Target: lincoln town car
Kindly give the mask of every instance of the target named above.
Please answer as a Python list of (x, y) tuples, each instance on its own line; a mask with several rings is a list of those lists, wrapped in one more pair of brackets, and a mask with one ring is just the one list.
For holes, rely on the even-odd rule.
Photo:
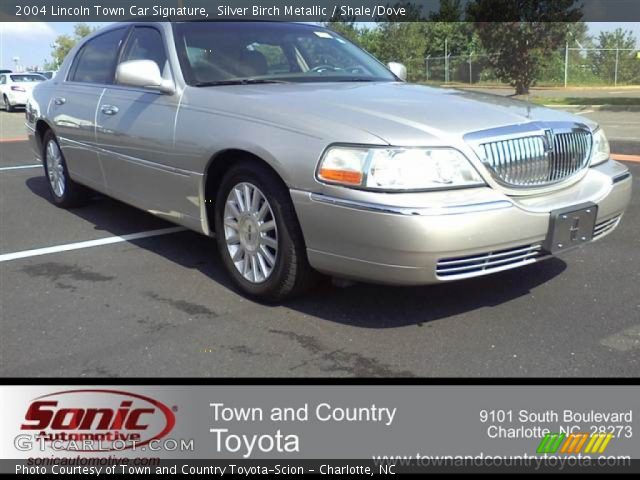
[(631, 175), (625, 166), (612, 160), (604, 130), (587, 118), (502, 97), (407, 83), (406, 68), (397, 63), (384, 64), (335, 32), (317, 25), (275, 22), (114, 23), (84, 39), (71, 51), (53, 80), (36, 84), (26, 108), (27, 128), (35, 154), (42, 161), (53, 204), (64, 208), (81, 207), (96, 191), (210, 237), (235, 285), (247, 296), (273, 303), (303, 292), (320, 272), (335, 278), (393, 285), (422, 285), (467, 279), (524, 266), (603, 238), (619, 225), (631, 196)]

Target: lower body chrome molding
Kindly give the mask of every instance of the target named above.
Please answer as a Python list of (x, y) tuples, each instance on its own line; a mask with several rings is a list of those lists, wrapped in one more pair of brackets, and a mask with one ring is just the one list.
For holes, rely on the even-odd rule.
[(535, 244), (470, 256), (453, 258), (448, 258), (438, 261), (436, 268), (436, 273), (439, 278), (445, 280), (455, 280), (474, 277), (518, 267), (533, 263), (549, 255), (542, 251), (542, 244)]

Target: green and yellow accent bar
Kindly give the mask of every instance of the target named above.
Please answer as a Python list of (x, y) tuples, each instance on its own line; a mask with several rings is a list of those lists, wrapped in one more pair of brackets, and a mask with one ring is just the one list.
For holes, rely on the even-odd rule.
[(563, 433), (550, 433), (543, 437), (537, 449), (537, 454), (553, 454), (557, 453), (566, 454), (576, 454), (580, 453), (589, 454), (600, 454), (604, 453), (609, 443), (614, 436), (610, 433), (601, 433), (591, 434), (582, 432), (566, 435)]

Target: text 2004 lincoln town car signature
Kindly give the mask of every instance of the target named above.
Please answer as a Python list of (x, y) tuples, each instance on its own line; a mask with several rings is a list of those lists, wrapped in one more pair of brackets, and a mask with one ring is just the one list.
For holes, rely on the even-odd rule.
[(181, 23), (116, 24), (89, 37), (70, 54), (54, 80), (38, 85), (27, 108), (27, 123), (34, 148), (43, 159), (54, 203), (66, 208), (85, 200), (88, 187), (215, 238), (224, 264), (237, 285), (248, 295), (275, 302), (302, 290), (317, 271), (346, 278), (391, 284), (425, 284), (468, 278), (526, 265), (562, 250), (603, 237), (617, 226), (631, 196), (631, 177), (626, 167), (611, 160), (608, 143), (602, 130), (587, 119), (510, 100), (404, 83), (402, 65), (390, 63), (390, 69), (331, 31), (312, 25), (260, 22), (189, 22)]

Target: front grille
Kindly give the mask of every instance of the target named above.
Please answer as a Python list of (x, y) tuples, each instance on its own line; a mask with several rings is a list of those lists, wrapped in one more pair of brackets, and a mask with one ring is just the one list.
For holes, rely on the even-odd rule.
[(439, 278), (450, 280), (461, 278), (466, 278), (495, 272), (533, 263), (540, 257), (544, 255), (540, 244), (529, 245), (503, 250), (490, 252), (469, 256), (453, 258), (446, 258), (438, 261), (436, 269), (436, 273)]
[(596, 225), (594, 229), (593, 238), (596, 239), (600, 238), (614, 230), (618, 225), (620, 223), (621, 217), (620, 215), (614, 217), (600, 223)]
[(571, 177), (588, 166), (592, 145), (592, 137), (590, 132), (582, 129), (573, 129), (567, 132), (560, 132), (550, 135), (551, 130), (547, 130), (547, 136), (534, 135), (495, 141), (480, 144), (480, 151), (483, 155), (483, 161), (498, 181), (506, 186), (519, 187), (537, 187), (555, 184)]

